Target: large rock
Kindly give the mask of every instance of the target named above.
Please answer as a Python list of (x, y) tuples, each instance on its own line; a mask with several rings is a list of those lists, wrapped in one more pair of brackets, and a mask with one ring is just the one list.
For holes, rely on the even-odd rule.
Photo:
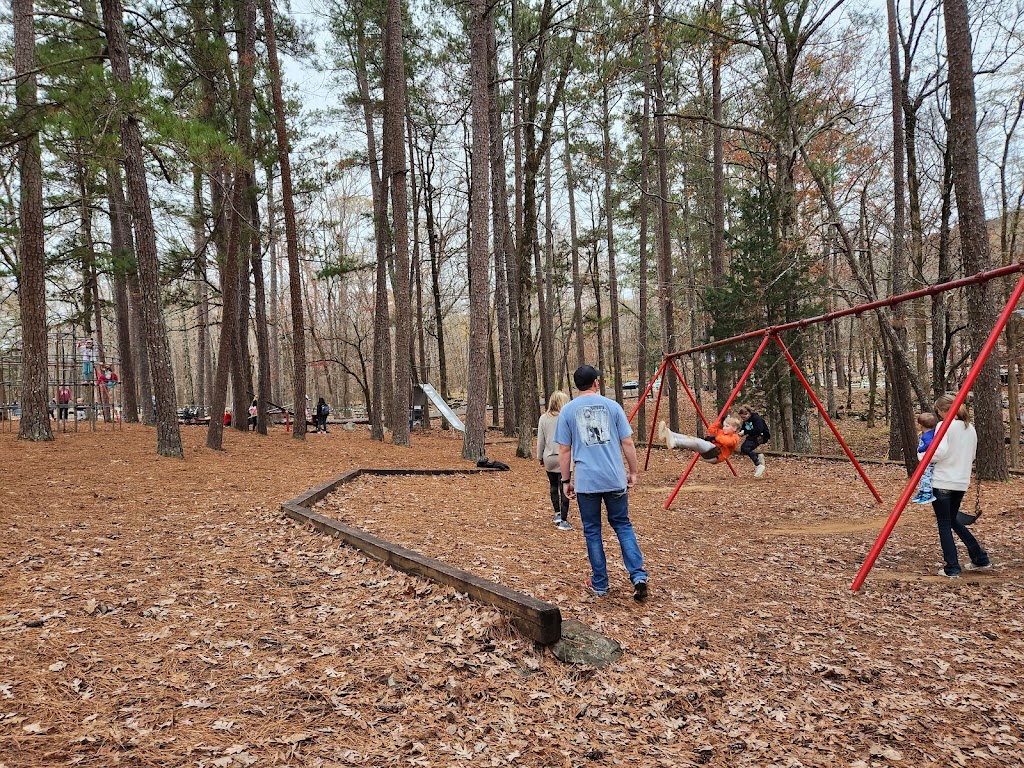
[(561, 622), (561, 638), (550, 647), (555, 657), (563, 662), (600, 668), (619, 659), (623, 652), (621, 646), (615, 641), (599, 633), (578, 621), (568, 619)]

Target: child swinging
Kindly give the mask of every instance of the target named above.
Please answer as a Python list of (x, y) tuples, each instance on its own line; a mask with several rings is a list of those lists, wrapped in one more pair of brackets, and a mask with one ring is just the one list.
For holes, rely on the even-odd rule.
[(742, 438), (738, 433), (741, 423), (740, 419), (734, 416), (727, 416), (722, 423), (716, 422), (708, 428), (708, 440), (668, 430), (665, 420), (658, 423), (657, 437), (668, 449), (687, 449), (698, 453), (704, 460), (714, 464), (725, 462), (728, 458), (742, 444)]

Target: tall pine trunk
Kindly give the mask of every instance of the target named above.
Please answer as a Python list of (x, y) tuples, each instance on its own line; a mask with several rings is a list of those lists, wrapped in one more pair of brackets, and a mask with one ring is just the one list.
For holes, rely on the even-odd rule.
[(489, 231), (488, 227), (490, 170), (490, 113), (488, 105), (487, 0), (470, 0), (470, 68), (472, 131), (471, 206), (470, 293), (470, 327), (466, 425), (461, 457), (474, 461), (485, 454), (485, 427), (487, 399), (489, 287)]
[(287, 257), (289, 268), (289, 290), (291, 306), (293, 369), (293, 399), (295, 416), (293, 434), (294, 439), (304, 440), (306, 433), (305, 404), (306, 398), (306, 361), (304, 315), (300, 278), (298, 240), (290, 162), (290, 146), (288, 137), (280, 69), (277, 51), (273, 12), (271, 0), (262, 0), (265, 28), (265, 40), (271, 77), (277, 146), (278, 164), (281, 170), (282, 204), (284, 210)]
[[(991, 269), (990, 248), (979, 175), (974, 76), (967, 0), (943, 0), (947, 50), (950, 112), (949, 140), (960, 233), (960, 239), (965, 275)], [(1009, 478), (1005, 445), (1006, 430), (1003, 422), (998, 352), (994, 351), (980, 371), (973, 389), (978, 436), (977, 471), (979, 479), (1004, 481)], [(1000, 295), (999, 283), (989, 282), (968, 287), (968, 312), (972, 356), (977, 359), (989, 333), (994, 329), (997, 314), (996, 303)]]
[(128, 190), (136, 238), (142, 305), (142, 315), (150, 361), (153, 387), (156, 401), (157, 448), (159, 455), (180, 458), (184, 456), (177, 414), (175, 386), (170, 346), (161, 309), (158, 254), (144, 161), (140, 126), (130, 105), (123, 102), (125, 92), (131, 88), (132, 80), (127, 42), (124, 32), (121, 0), (102, 0), (103, 13), (111, 71), (119, 87), (124, 90), (118, 99), (122, 108), (120, 128)]
[(15, 44), (16, 110), (15, 124), (18, 134), (18, 162), (20, 189), (18, 258), (19, 266), (18, 298), (22, 327), (22, 387), (20, 396), (22, 411), (18, 439), (33, 441), (53, 441), (47, 406), (48, 349), (46, 315), (44, 220), (42, 189), (42, 172), (36, 82), (34, 9), (32, 0), (12, 0)]

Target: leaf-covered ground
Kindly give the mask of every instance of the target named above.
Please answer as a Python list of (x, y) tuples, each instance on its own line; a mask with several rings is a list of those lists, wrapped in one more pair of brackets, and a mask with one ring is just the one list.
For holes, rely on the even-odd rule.
[[(567, 666), (516, 633), (501, 615), (443, 587), (396, 572), (278, 515), (280, 502), (353, 466), (461, 468), (459, 440), (446, 434), (416, 435), (412, 450), (371, 443), (364, 431), (312, 435), (300, 445), (279, 430), (267, 438), (228, 432), (224, 453), (202, 448), (206, 430), (185, 427), (186, 461), (157, 458), (151, 429), (65, 434), (54, 444), (26, 445), (0, 433), (3, 509), (0, 542), (0, 766), (558, 766), (1004, 766), (1024, 764), (1024, 547), (1024, 481), (984, 489), (985, 515), (976, 527), (997, 568), (956, 581), (938, 578), (939, 548), (930, 509), (915, 507), (905, 513), (861, 594), (849, 586), (903, 485), (899, 467), (866, 466), (886, 503), (878, 506), (848, 463), (770, 458), (764, 478), (754, 481), (745, 458), (734, 461), (741, 477), (702, 464), (667, 512), (662, 505), (685, 464), (683, 454), (657, 450), (630, 501), (651, 580), (650, 601), (634, 604), (613, 537), (607, 538), (614, 592), (602, 600), (585, 595), (586, 558), (580, 526), (564, 533), (551, 526), (546, 478), (536, 462), (514, 459), (512, 444), (498, 440), (489, 454), (512, 465), (512, 471), (483, 476), (361, 478), (321, 504), (320, 511), (559, 605), (565, 618), (578, 619), (620, 642), (626, 651), (619, 663), (599, 671)], [(885, 436), (844, 424), (862, 455), (877, 455)]]

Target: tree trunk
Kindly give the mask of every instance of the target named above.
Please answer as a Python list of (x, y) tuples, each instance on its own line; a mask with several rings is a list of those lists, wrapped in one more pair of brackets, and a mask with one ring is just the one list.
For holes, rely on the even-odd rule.
[(514, 436), (516, 427), (515, 407), (514, 370), (518, 369), (517, 357), (518, 345), (513, 343), (513, 312), (516, 306), (515, 281), (508, 278), (514, 267), (514, 249), (507, 200), (504, 140), (501, 118), (501, 102), (494, 14), (488, 14), (488, 57), (490, 66), (489, 89), (491, 185), (495, 279), (495, 300), (500, 360), (503, 419), (503, 434), (507, 437)]
[(383, 83), (384, 97), (383, 158), (385, 176), (391, 188), (393, 227), (393, 240), (396, 278), (394, 299), (396, 320), (394, 366), (395, 378), (392, 396), (394, 419), (392, 426), (392, 441), (395, 445), (410, 446), (408, 418), (411, 381), (409, 363), (409, 350), (412, 337), (411, 294), (409, 283), (409, 252), (407, 174), (404, 137), (405, 115), (405, 74), (401, 0), (388, 0), (384, 45), (385, 58)]
[(573, 328), (575, 332), (576, 366), (583, 365), (586, 361), (583, 326), (582, 299), (583, 286), (581, 280), (575, 197), (575, 184), (572, 160), (569, 124), (567, 110), (563, 104), (564, 163), (565, 167), (570, 235), (574, 300)]
[[(991, 269), (990, 249), (979, 175), (974, 76), (967, 0), (943, 0), (947, 50), (950, 112), (949, 140), (965, 275)], [(999, 374), (1000, 358), (996, 349), (979, 372), (974, 387), (974, 408), (978, 434), (977, 473), (979, 479), (1006, 481), (1008, 474)], [(967, 290), (972, 355), (977, 359), (997, 317), (996, 304), (1000, 292), (998, 284), (992, 282), (969, 286)]]
[(487, 396), (489, 288), (489, 232), (488, 228), (490, 171), (490, 123), (487, 44), (488, 8), (486, 0), (470, 0), (470, 66), (472, 127), (471, 212), (472, 235), (470, 245), (469, 279), (470, 323), (466, 421), (462, 453), (464, 459), (475, 461), (486, 453), (485, 440)]
[[(156, 404), (157, 428), (157, 450), (160, 455), (179, 458), (184, 456), (177, 416), (176, 397), (170, 346), (161, 310), (158, 254), (145, 168), (139, 122), (127, 105), (122, 105), (121, 132), (127, 183), (135, 230), (142, 304), (142, 317), (145, 329)], [(124, 33), (121, 0), (102, 0), (103, 12), (111, 71), (116, 81), (126, 90), (132, 81), (127, 43)]]
[(120, 170), (116, 162), (110, 162), (107, 169), (108, 199), (110, 220), (112, 264), (116, 326), (120, 361), (120, 386), (122, 398), (122, 418), (125, 423), (139, 423), (138, 370), (135, 358), (137, 349), (132, 340), (128, 278), (136, 269), (130, 215), (125, 201)]
[(285, 222), (285, 229), (289, 270), (289, 287), (291, 307), (293, 367), (293, 397), (295, 416), (292, 435), (295, 439), (304, 440), (306, 433), (305, 404), (306, 400), (306, 360), (304, 315), (301, 289), (297, 231), (290, 161), (290, 150), (276, 41), (272, 4), (270, 0), (262, 0), (265, 29), (265, 39), (271, 79), (277, 143), (278, 163), (281, 170), (282, 200)]
[(19, 138), (17, 155), (20, 187), (18, 260), (19, 264), (18, 298), (22, 331), (22, 387), (20, 395), (22, 413), (19, 428), (18, 439), (33, 441), (49, 441), (53, 439), (47, 407), (48, 346), (46, 322), (45, 255), (42, 173), (36, 79), (34, 10), (32, 0), (12, 0), (15, 45), (14, 56), (16, 87), (16, 126)]
[(606, 234), (606, 242), (608, 254), (608, 281), (612, 352), (612, 373), (614, 380), (614, 399), (622, 406), (623, 400), (621, 342), (621, 334), (619, 312), (619, 294), (617, 284), (617, 274), (614, 233), (614, 211), (615, 205), (612, 193), (612, 181), (611, 120), (608, 87), (606, 83), (602, 89), (602, 118), (604, 153), (604, 199)]

